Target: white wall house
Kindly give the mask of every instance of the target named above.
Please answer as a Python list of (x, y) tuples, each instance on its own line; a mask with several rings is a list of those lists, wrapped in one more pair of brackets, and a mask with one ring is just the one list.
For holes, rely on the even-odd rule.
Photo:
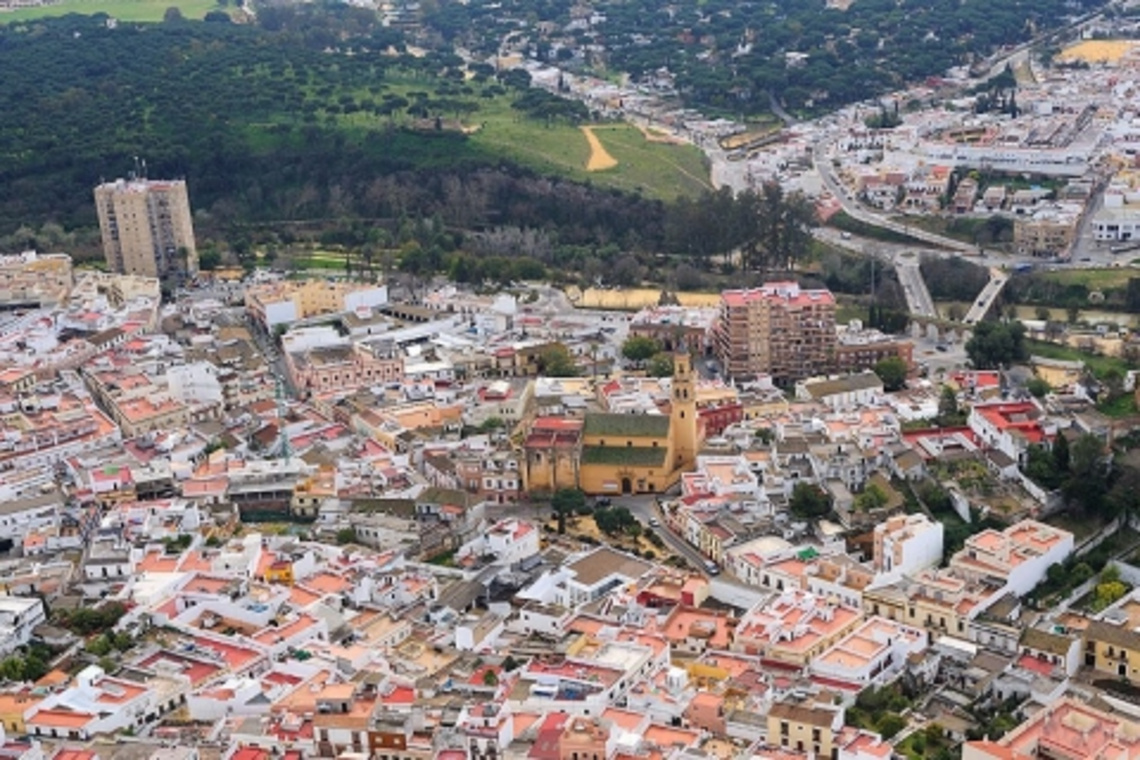
[(887, 683), (904, 669), (909, 655), (924, 651), (927, 647), (927, 635), (924, 630), (879, 617), (872, 617), (810, 662), (810, 670), (813, 675), (835, 679), (864, 686)]
[(944, 548), (944, 525), (940, 522), (932, 521), (922, 514), (895, 516), (875, 526), (873, 544), (873, 566), (876, 572), (875, 583), (879, 585), (895, 582), (904, 575), (911, 575), (921, 570), (936, 566), (942, 561)]
[(31, 640), (33, 628), (47, 620), (43, 602), (39, 598), (33, 597), (0, 596), (0, 651), (7, 653), (27, 643)]

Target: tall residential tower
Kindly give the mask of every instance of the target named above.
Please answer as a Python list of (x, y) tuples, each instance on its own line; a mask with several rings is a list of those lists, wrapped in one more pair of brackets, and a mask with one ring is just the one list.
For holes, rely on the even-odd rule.
[(119, 273), (164, 278), (195, 275), (198, 270), (198, 261), (186, 184), (182, 180), (169, 181), (138, 179), (118, 180), (96, 186), (94, 192), (106, 261), (110, 270)]

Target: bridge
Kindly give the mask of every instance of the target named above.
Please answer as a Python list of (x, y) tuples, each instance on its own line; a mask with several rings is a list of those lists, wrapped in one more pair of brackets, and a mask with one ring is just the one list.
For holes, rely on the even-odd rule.
[(973, 325), (982, 320), (988, 312), (1009, 279), (1008, 275), (997, 268), (990, 268), (990, 279), (968, 311), (963, 320), (966, 325)]

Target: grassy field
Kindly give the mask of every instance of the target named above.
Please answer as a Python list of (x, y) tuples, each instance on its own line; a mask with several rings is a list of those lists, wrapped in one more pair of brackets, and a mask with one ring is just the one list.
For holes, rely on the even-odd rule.
[(210, 11), (219, 9), (216, 0), (64, 0), (55, 4), (0, 13), (0, 24), (31, 20), (39, 18), (62, 16), (73, 13), (88, 15), (104, 13), (122, 21), (153, 22), (161, 22), (168, 7), (177, 7), (186, 19), (201, 19)]
[(481, 127), (470, 137), (474, 143), (501, 153), (509, 153), (519, 161), (539, 171), (564, 175), (574, 179), (671, 200), (682, 195), (694, 195), (711, 188), (701, 152), (694, 146), (651, 142), (637, 129), (628, 125), (593, 125), (592, 132), (618, 164), (612, 168), (599, 171), (586, 171), (591, 152), (585, 133), (569, 123), (549, 124), (522, 116), (510, 106), (507, 97), (481, 101), (480, 111), (469, 119)]
[(1101, 290), (1123, 288), (1127, 287), (1129, 279), (1137, 277), (1139, 273), (1129, 267), (1117, 267), (1101, 269), (1071, 269), (1063, 271), (1047, 272), (1038, 276), (1067, 285), (1082, 285), (1092, 290)]
[[(498, 95), (493, 97), (466, 98), (478, 105), (478, 110), (461, 118), (470, 145), (485, 155), (504, 155), (541, 173), (563, 176), (573, 180), (633, 192), (664, 200), (672, 200), (680, 196), (694, 196), (712, 188), (703, 154), (696, 146), (649, 140), (639, 129), (627, 124), (611, 123), (586, 125), (618, 165), (600, 171), (587, 169), (592, 153), (586, 134), (579, 126), (560, 120), (549, 122), (528, 117), (511, 107), (515, 95)], [(392, 71), (385, 78), (386, 91), (408, 97), (410, 92), (433, 90), (438, 81), (420, 76)], [(389, 120), (360, 112), (340, 117), (341, 122), (354, 129), (372, 131), (387, 125)], [(458, 137), (453, 115), (444, 115), (448, 125), (443, 135)], [(448, 153), (445, 140), (441, 140), (440, 162), (447, 165)], [(395, 124), (407, 126), (407, 118), (400, 116)], [(272, 140), (267, 134), (259, 139)], [(363, 90), (358, 96), (369, 96)]]
[(1103, 356), (1091, 354), (1074, 348), (1036, 340), (1025, 340), (1026, 348), (1030, 354), (1054, 359), (1083, 361), (1096, 375), (1101, 375), (1111, 369), (1115, 369), (1123, 374), (1128, 370), (1127, 363), (1118, 357)]

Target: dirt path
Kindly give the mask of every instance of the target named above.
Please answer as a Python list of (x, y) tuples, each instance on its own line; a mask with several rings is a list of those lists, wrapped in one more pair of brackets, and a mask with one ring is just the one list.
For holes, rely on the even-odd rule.
[(687, 144), (685, 140), (656, 130), (652, 130), (642, 125), (638, 124), (636, 126), (648, 142), (676, 145), (683, 145)]
[(616, 167), (618, 162), (605, 148), (593, 131), (592, 127), (582, 126), (580, 128), (587, 140), (591, 150), (590, 156), (587, 162), (586, 170), (590, 172), (602, 171)]

